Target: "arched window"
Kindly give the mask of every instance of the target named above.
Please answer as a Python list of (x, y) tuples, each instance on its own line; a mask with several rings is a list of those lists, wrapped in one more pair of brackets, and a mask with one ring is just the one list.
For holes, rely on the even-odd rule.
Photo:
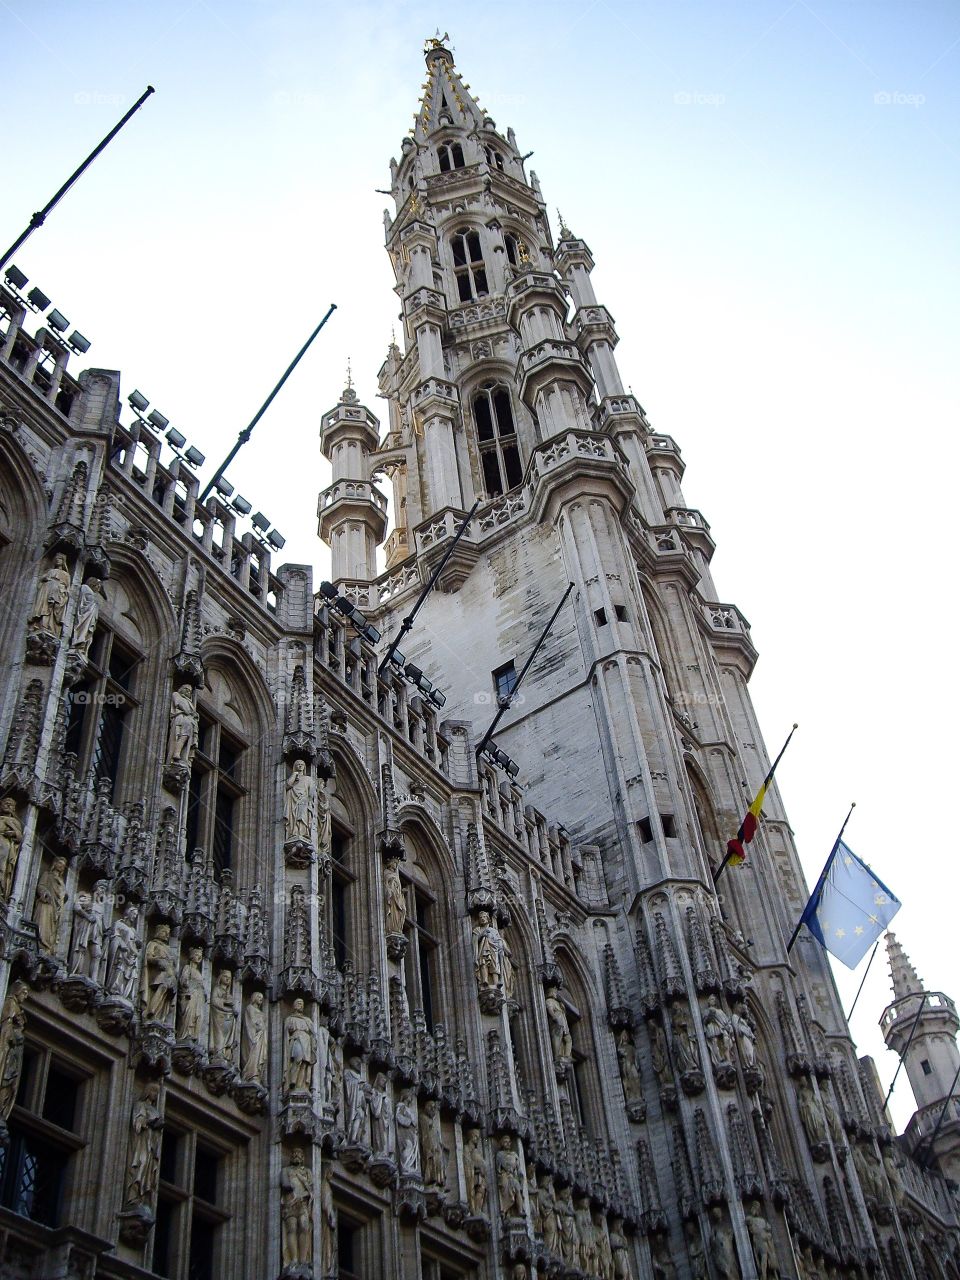
[(484, 486), (488, 497), (492, 498), (518, 486), (522, 480), (522, 469), (510, 396), (505, 386), (490, 383), (483, 386), (473, 399), (473, 408)]
[(342, 972), (346, 958), (355, 959), (352, 947), (353, 937), (350, 916), (350, 909), (352, 901), (352, 890), (357, 878), (351, 868), (350, 850), (351, 834), (338, 822), (334, 820), (331, 837), (331, 874), (329, 902), (328, 932), (336, 965)]
[(246, 743), (230, 732), (215, 713), (201, 705), (199, 711), (199, 731), (197, 747), (191, 771), (186, 832), (188, 851), (198, 847), (212, 851), (217, 874), (234, 867), (237, 856), (239, 804), (245, 793), (241, 780)]
[(437, 967), (438, 937), (436, 932), (438, 908), (435, 897), (428, 886), (415, 880), (405, 883), (405, 893), (407, 900), (407, 918), (404, 931), (408, 941), (405, 957), (405, 979), (408, 1004), (413, 1009), (422, 1009), (428, 1031), (432, 1033), (440, 1011)]
[(133, 711), (139, 706), (137, 669), (141, 656), (109, 628), (98, 625), (91, 648), (86, 676), (68, 692), (68, 714), (65, 749), (77, 756), (79, 776), (85, 776), (91, 769), (97, 779), (108, 778), (111, 785), (111, 798), (115, 795), (128, 737)]
[(515, 235), (507, 232), (504, 236), (505, 249), (509, 263), (514, 266), (518, 266), (520, 262), (520, 243)]
[(501, 153), (495, 148), (485, 144), (484, 150), (487, 162), (491, 167), (495, 167), (502, 172), (504, 169), (504, 159)]
[(462, 148), (459, 143), (443, 143), (438, 146), (438, 155), (440, 172), (446, 172), (465, 167), (465, 162)]
[(480, 238), (477, 232), (464, 229), (456, 233), (451, 239), (454, 267), (460, 301), (465, 302), (488, 295), (489, 291), (481, 246)]

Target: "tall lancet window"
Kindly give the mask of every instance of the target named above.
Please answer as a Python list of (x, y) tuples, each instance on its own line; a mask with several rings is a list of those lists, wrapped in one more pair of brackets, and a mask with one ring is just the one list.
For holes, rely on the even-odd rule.
[(489, 291), (480, 240), (479, 233), (464, 229), (456, 233), (451, 239), (454, 267), (460, 301), (465, 302), (488, 295)]
[(504, 159), (502, 154), (497, 150), (489, 145), (484, 147), (485, 156), (489, 165), (496, 168), (502, 172), (504, 169)]
[(483, 386), (473, 399), (473, 407), (484, 485), (488, 497), (493, 498), (518, 486), (522, 479), (522, 469), (517, 441), (516, 429), (509, 392), (504, 386), (491, 383)]
[(440, 172), (446, 172), (465, 167), (465, 162), (462, 148), (459, 143), (443, 143), (438, 146), (438, 156)]

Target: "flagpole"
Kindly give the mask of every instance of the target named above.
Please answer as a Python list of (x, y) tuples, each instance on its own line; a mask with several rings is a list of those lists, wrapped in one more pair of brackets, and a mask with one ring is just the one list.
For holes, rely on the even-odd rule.
[(829, 854), (817, 883), (806, 905), (787, 945), (786, 951), (789, 955), (803, 925), (810, 903), (814, 901), (821, 890), (833, 858), (837, 850), (853, 811), (856, 806), (856, 802), (851, 802), (851, 805)]
[[(794, 723), (788, 736), (767, 774), (762, 785), (766, 787), (772, 781), (775, 771), (787, 748), (798, 725)], [(712, 878), (714, 886), (717, 884), (731, 857), (729, 846), (722, 861)]]
[(926, 992), (915, 993), (920, 1000), (920, 1004), (906, 1044), (899, 1058), (898, 1065), (883, 1103), (883, 1109), (885, 1110), (892, 1094), (894, 1086), (905, 1057), (911, 1045), (921, 1017), (926, 1007)]
[(854, 1011), (879, 946), (879, 938), (873, 949), (865, 971), (852, 1005), (846, 1015), (846, 1019), (848, 1023)]
[(952, 1098), (960, 1076), (960, 1066), (958, 1066), (953, 1082), (941, 1108), (937, 1123), (930, 1138), (923, 1139), (917, 1151), (929, 1142), (929, 1153), (925, 1160), (925, 1166), (929, 1166), (934, 1156), (934, 1145), (944, 1119), (948, 1105)]

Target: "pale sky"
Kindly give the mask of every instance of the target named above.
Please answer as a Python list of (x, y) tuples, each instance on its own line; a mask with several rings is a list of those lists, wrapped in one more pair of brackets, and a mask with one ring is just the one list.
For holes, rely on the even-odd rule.
[[(83, 363), (122, 370), (124, 396), (137, 387), (208, 456), (207, 478), (332, 300), (339, 309), (228, 475), (288, 538), (283, 559), (314, 564), (318, 581), (330, 562), (316, 535), (316, 497), (330, 475), (318, 449), (320, 415), (338, 400), (349, 354), (359, 397), (380, 415), (375, 382), (399, 307), (383, 243), (381, 188), (418, 103), (424, 37), (449, 29), (458, 66), (502, 131), (512, 124), (549, 201), (594, 251), (596, 292), (618, 321), (620, 368), (658, 430), (676, 438), (686, 459), (685, 497), (709, 520), (718, 548), (713, 567), (721, 597), (745, 611), (761, 656), (751, 687), (771, 754), (795, 719), (801, 726), (777, 776), (811, 885), (852, 799), (859, 803), (846, 838), (905, 902), (894, 926), (927, 986), (958, 998), (956, 833), (943, 806), (956, 784), (950, 735), (957, 720), (953, 490), (956, 474), (960, 11), (947, 1), (774, 0), (633, 4), (612, 0), (446, 7), (425, 3), (193, 0), (161, 3), (0, 0), (5, 73), (0, 91), (6, 153), (0, 205), (3, 248), (150, 82), (158, 90), (15, 260), (94, 345)], [(874, 1053), (884, 1085), (896, 1068), (875, 1027), (890, 990), (881, 949), (851, 1025), (861, 1052)], [(901, 1127), (914, 1107), (902, 1072), (892, 1107)], [(847, 1006), (862, 976), (835, 966)]]

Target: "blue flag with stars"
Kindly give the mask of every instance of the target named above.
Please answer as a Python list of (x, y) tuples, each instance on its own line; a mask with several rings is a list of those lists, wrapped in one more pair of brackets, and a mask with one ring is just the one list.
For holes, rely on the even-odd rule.
[(815, 938), (835, 957), (853, 970), (899, 911), (902, 903), (841, 840), (833, 850), (801, 918)]

